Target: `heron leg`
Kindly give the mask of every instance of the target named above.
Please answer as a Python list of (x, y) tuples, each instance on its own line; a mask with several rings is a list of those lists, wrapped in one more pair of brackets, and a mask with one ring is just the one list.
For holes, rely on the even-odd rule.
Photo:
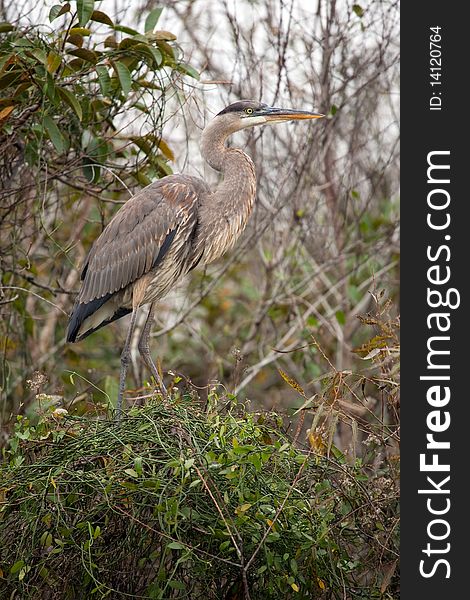
[(136, 323), (137, 311), (137, 306), (133, 310), (125, 344), (121, 356), (121, 362), (120, 379), (117, 403), (116, 408), (116, 420), (120, 421), (122, 414), (122, 405), (125, 386), (127, 372), (131, 357), (130, 352), (130, 347)]
[(146, 365), (149, 369), (162, 394), (167, 398), (167, 391), (159, 372), (154, 363), (150, 354), (149, 341), (150, 333), (154, 320), (154, 316), (156, 305), (155, 303), (151, 303), (148, 315), (139, 341), (138, 348), (141, 355)]

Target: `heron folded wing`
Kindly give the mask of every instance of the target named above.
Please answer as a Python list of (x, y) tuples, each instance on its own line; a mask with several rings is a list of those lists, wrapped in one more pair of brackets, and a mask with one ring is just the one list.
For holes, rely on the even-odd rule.
[[(178, 232), (189, 239), (191, 231), (191, 222), (197, 223), (197, 217), (195, 209), (198, 200), (198, 196), (190, 180), (181, 176), (169, 176), (150, 185), (128, 201), (116, 214), (93, 245), (82, 271), (82, 286), (78, 298), (78, 303), (87, 303), (118, 291), (124, 288), (158, 266), (162, 262), (170, 248)], [(187, 240), (179, 240), (183, 247)], [(187, 253), (191, 251), (188, 243)]]

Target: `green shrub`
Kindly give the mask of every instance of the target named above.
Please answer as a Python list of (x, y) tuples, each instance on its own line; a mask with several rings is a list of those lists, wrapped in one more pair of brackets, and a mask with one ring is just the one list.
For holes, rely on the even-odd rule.
[(204, 411), (197, 399), (174, 397), (170, 404), (155, 400), (144, 407), (131, 409), (120, 424), (72, 417), (52, 408), (35, 424), (20, 416), (0, 473), (0, 596), (28, 599), (143, 598), (389, 598), (397, 598), (397, 584), (393, 576), (397, 553), (397, 495), (390, 473), (370, 476), (359, 460), (351, 465), (335, 447), (330, 456), (317, 454), (311, 448), (294, 446), (284, 431), (284, 422), (277, 414), (250, 414), (230, 399), (222, 411), (221, 402), (213, 393)]

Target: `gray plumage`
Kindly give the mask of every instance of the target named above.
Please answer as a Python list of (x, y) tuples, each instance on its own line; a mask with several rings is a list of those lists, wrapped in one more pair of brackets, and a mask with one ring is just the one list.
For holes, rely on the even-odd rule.
[(129, 349), (135, 325), (136, 312), (140, 306), (150, 303), (151, 307), (139, 344), (139, 350), (162, 392), (166, 393), (162, 380), (150, 356), (148, 339), (154, 316), (155, 302), (167, 294), (181, 278), (201, 262), (207, 264), (217, 259), (233, 246), (245, 228), (252, 209), (256, 193), (256, 176), (252, 160), (241, 149), (225, 147), (227, 137), (240, 130), (252, 126), (298, 119), (312, 119), (324, 116), (316, 113), (274, 108), (254, 101), (240, 101), (229, 106), (218, 114), (203, 131), (201, 146), (202, 155), (212, 168), (222, 173), (224, 179), (213, 192), (202, 179), (183, 175), (171, 175), (152, 183), (127, 201), (111, 220), (93, 245), (83, 267), (81, 277), (82, 283), (70, 318), (67, 339), (68, 343), (78, 341), (105, 325), (132, 312), (131, 322), (121, 360), (121, 372), (117, 411), (120, 417), (126, 374), (130, 358)]

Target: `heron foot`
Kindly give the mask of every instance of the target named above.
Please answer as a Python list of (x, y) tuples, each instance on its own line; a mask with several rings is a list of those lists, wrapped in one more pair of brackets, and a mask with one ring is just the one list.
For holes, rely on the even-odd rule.
[(164, 398), (167, 399), (168, 397), (168, 393), (166, 388), (163, 382), (163, 378), (152, 359), (149, 349), (148, 344), (139, 344), (139, 350), (143, 360), (149, 370), (154, 381), (158, 389)]

